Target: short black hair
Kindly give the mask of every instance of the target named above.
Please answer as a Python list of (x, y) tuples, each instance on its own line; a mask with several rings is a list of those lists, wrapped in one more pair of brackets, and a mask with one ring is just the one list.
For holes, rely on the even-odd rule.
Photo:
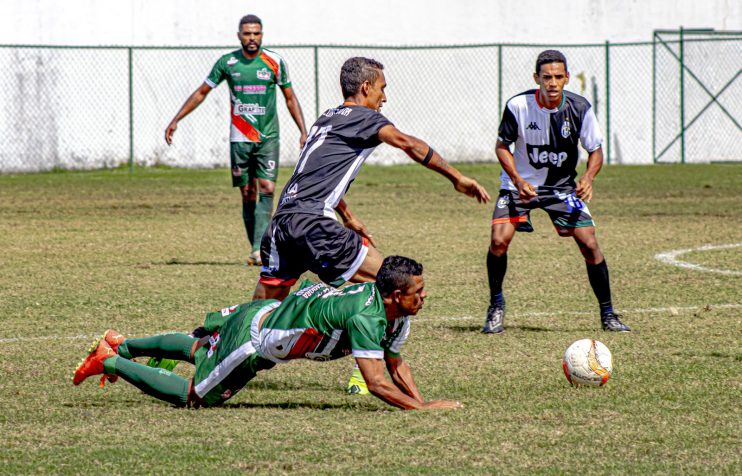
[(242, 25), (247, 24), (258, 24), (260, 25), (262, 30), (262, 20), (257, 16), (253, 14), (250, 14), (243, 16), (240, 20), (238, 27), (238, 31), (241, 31)]
[(382, 297), (388, 297), (395, 289), (405, 290), (411, 285), (413, 276), (421, 276), (423, 272), (423, 265), (410, 258), (394, 255), (385, 258), (377, 275), (376, 282), (376, 286), (379, 290)]
[(544, 64), (548, 64), (556, 62), (564, 64), (565, 71), (568, 71), (567, 60), (564, 54), (557, 50), (545, 50), (538, 55), (536, 62), (535, 68), (535, 72), (537, 75), (540, 74), (540, 67)]
[(369, 58), (359, 57), (352, 57), (345, 61), (341, 69), (340, 77), (340, 81), (343, 97), (346, 98), (353, 96), (358, 93), (361, 85), (366, 81), (373, 83), (379, 78), (379, 71), (383, 71), (384, 67), (380, 62)]

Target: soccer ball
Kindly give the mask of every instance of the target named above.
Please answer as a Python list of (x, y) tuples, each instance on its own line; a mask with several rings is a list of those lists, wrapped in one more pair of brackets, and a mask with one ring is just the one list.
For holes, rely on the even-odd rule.
[(568, 381), (574, 386), (584, 385), (589, 386), (604, 386), (612, 374), (613, 362), (611, 351), (602, 343), (593, 339), (581, 339), (573, 343), (566, 349), (563, 359), (563, 370)]

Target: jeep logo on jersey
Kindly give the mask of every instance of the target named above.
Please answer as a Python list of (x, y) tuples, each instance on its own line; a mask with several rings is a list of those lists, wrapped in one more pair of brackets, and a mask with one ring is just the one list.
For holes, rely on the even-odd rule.
[[(533, 167), (537, 168), (550, 167), (561, 167), (564, 161), (568, 158), (568, 154), (565, 152), (557, 152), (548, 150), (548, 146), (541, 145), (533, 146), (527, 143), (527, 151), (528, 157)], [(542, 150), (539, 148), (544, 148), (545, 146), (547, 150)]]
[(569, 121), (565, 120), (561, 128), (561, 133), (562, 137), (566, 139), (570, 136), (571, 130), (571, 126)]
[(263, 80), (270, 80), (271, 78), (271, 74), (268, 70), (267, 68), (261, 68), (263, 69), (257, 71), (257, 78)]
[(235, 104), (234, 109), (234, 115), (265, 115), (266, 108), (260, 106), (256, 103), (254, 104)]

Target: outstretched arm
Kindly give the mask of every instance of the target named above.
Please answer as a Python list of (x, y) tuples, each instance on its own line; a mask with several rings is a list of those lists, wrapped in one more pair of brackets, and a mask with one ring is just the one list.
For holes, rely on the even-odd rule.
[(487, 203), (490, 199), (488, 192), (475, 180), (461, 174), (456, 168), (452, 166), (436, 152), (425, 142), (415, 137), (403, 133), (392, 125), (386, 125), (379, 130), (378, 136), (381, 141), (402, 150), (413, 160), (438, 173), (449, 179), (453, 184), (456, 190), (476, 199), (481, 203)]
[(593, 189), (592, 184), (594, 179), (602, 168), (603, 162), (603, 155), (602, 148), (599, 148), (589, 153), (587, 161), (587, 167), (585, 172), (578, 182), (575, 192), (579, 199), (589, 203), (593, 194)]
[(462, 406), (459, 402), (440, 400), (425, 402), (412, 397), (405, 393), (396, 385), (388, 381), (384, 375), (384, 365), (381, 359), (361, 358), (357, 358), (356, 360), (370, 392), (374, 395), (390, 405), (409, 410), (414, 409), (450, 409), (461, 408)]
[(413, 379), (409, 365), (400, 357), (393, 357), (385, 355), (386, 368), (390, 375), (394, 384), (404, 393), (413, 398), (421, 402), (424, 402), (423, 398), (418, 389)]
[(199, 105), (200, 105), (211, 90), (211, 87), (204, 82), (186, 101), (180, 109), (167, 127), (165, 133), (166, 144), (171, 145), (172, 141), (172, 137), (177, 127), (177, 123), (195, 109)]
[(293, 91), (293, 88), (289, 87), (287, 88), (280, 88), (283, 94), (286, 102), (287, 107), (292, 117), (300, 132), (300, 149), (303, 148), (307, 138), (307, 134), (302, 110), (298, 99)]
[(514, 163), (514, 158), (508, 146), (499, 140), (496, 142), (496, 155), (503, 169), (508, 175), (518, 190), (519, 196), (522, 200), (527, 201), (537, 196), (537, 192), (531, 184), (523, 179), (519, 174)]

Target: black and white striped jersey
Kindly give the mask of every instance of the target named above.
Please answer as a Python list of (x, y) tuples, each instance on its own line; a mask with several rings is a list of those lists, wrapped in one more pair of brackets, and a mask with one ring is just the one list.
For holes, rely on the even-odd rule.
[(283, 189), (275, 215), (276, 216), (292, 213), (303, 213), (327, 216), (336, 219), (335, 208), (343, 197), (366, 159), (381, 142), (377, 135), (381, 128), (392, 123), (387, 118), (377, 111), (361, 106), (340, 106), (325, 111), (317, 120), (311, 128), (293, 174)]
[[(581, 144), (589, 153), (600, 148), (603, 140), (595, 114), (589, 102), (583, 97), (567, 91), (563, 92), (562, 102), (557, 109), (547, 109), (540, 104), (538, 90), (534, 88), (515, 96), (507, 102), (500, 125), (498, 139), (507, 145), (515, 144), (513, 154), (517, 171), (527, 181), (536, 187), (566, 189), (575, 188), (576, 169), (578, 162), (578, 140)], [(504, 169), (501, 175), (501, 189), (517, 190)]]

